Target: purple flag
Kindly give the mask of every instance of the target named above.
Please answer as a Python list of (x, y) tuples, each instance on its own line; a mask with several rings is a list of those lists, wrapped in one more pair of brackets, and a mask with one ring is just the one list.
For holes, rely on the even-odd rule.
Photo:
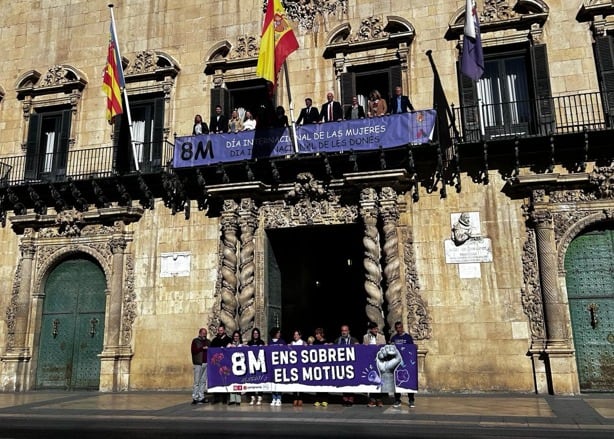
[(482, 46), (479, 25), (479, 19), (477, 15), (477, 10), (473, 0), (467, 0), (466, 4), (464, 34), (463, 47), (461, 58), (461, 70), (464, 75), (477, 82), (482, 76), (484, 72), (484, 63)]

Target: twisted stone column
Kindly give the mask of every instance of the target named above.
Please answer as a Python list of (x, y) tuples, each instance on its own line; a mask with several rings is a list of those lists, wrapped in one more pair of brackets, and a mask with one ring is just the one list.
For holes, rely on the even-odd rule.
[(552, 213), (545, 211), (533, 212), (532, 218), (535, 223), (539, 263), (539, 269), (542, 291), (545, 319), (547, 347), (567, 347), (570, 343), (567, 314), (568, 306), (565, 302), (557, 282), (557, 259), (554, 228)]
[(384, 260), (384, 273), (387, 287), (385, 293), (388, 313), (386, 317), (389, 329), (394, 329), (394, 323), (402, 320), (402, 296), (403, 284), (400, 274), (400, 261), (398, 248), (399, 244), (399, 240), (397, 229), (400, 214), (397, 202), (397, 194), (392, 188), (386, 187), (382, 189), (380, 196), (380, 205), (381, 215), (383, 222), (384, 242), (383, 246)]
[(237, 273), (238, 258), (237, 254), (238, 208), (238, 204), (232, 200), (224, 200), (221, 222), (222, 226), (222, 264), (221, 273), (222, 277), (221, 294), (221, 305), (220, 320), (225, 326), (228, 332), (233, 332), (238, 328), (236, 319), (237, 313), (237, 301), (236, 297), (238, 284)]
[(257, 227), (257, 210), (254, 201), (249, 199), (244, 199), (241, 203), (241, 208), (239, 214), (239, 221), (241, 232), (241, 246), (239, 268), (239, 293), (237, 294), (238, 306), (238, 321), (239, 327), (243, 336), (250, 331), (254, 326), (254, 320), (256, 312), (255, 307), (255, 285), (254, 281), (255, 265), (254, 261), (255, 257), (255, 244), (254, 233)]
[(383, 293), (381, 287), (382, 276), (381, 271), (380, 260), (381, 254), (380, 250), (379, 233), (377, 227), (378, 214), (377, 203), (377, 195), (374, 189), (370, 188), (362, 189), (360, 197), (360, 213), (365, 225), (365, 234), (363, 238), (363, 242), (365, 249), (365, 256), (363, 260), (363, 264), (366, 271), (365, 288), (367, 295), (366, 313), (369, 320), (378, 324), (381, 329), (384, 325), (383, 310), (382, 308), (383, 298)]

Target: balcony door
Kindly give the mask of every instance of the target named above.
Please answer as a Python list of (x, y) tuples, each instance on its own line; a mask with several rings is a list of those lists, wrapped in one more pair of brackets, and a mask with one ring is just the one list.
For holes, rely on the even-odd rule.
[(25, 180), (44, 180), (51, 181), (60, 180), (65, 177), (69, 141), (71, 118), (71, 110), (65, 109), (34, 112), (30, 116), (28, 134), (25, 170)]
[(481, 79), (476, 83), (459, 72), (464, 136), (466, 141), (477, 141), (482, 138), (493, 139), (516, 136), (537, 135), (546, 135), (554, 130), (554, 111), (551, 90), (546, 49), (545, 45), (535, 45), (530, 47), (516, 46), (509, 48), (493, 48), (485, 54), (485, 71)]
[[(160, 97), (148, 97), (144, 98), (136, 96), (130, 98), (130, 113), (132, 120), (132, 135), (130, 132), (127, 115), (123, 114), (121, 118), (116, 118), (121, 122), (115, 127), (119, 127), (119, 140), (116, 147), (118, 165), (121, 169), (135, 171), (133, 155), (134, 153), (139, 164), (139, 169), (143, 172), (158, 172), (161, 168), (164, 115), (164, 99)], [(134, 152), (132, 151), (131, 138), (134, 142)]]

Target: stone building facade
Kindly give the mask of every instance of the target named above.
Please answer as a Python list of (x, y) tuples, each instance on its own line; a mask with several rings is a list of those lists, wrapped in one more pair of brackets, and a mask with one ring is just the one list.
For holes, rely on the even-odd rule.
[[(399, 84), (418, 110), (436, 107), (441, 115), (438, 135), (427, 147), (375, 154), (315, 154), (307, 160), (251, 161), (174, 172), (172, 165), (174, 136), (191, 135), (195, 113), (208, 121), (215, 105), (246, 108), (267, 97), (267, 87), (255, 74), (264, 3), (260, 0), (187, 1), (118, 1), (114, 8), (127, 88), (139, 137), (139, 173), (132, 167), (125, 120), (110, 126), (105, 119), (101, 75), (106, 59), (110, 13), (104, 4), (76, 1), (11, 1), (0, 18), (0, 35), (5, 49), (0, 77), (0, 230), (0, 279), (5, 288), (0, 300), (0, 388), (5, 391), (94, 388), (102, 391), (187, 389), (192, 383), (189, 343), (201, 326), (246, 332), (280, 324), (288, 334), (296, 325), (325, 324), (331, 339), (341, 324), (350, 321), (354, 335), (360, 335), (369, 319), (387, 330), (401, 320), (419, 345), (419, 389), (426, 391), (477, 392), (501, 391), (569, 394), (613, 389), (614, 344), (611, 234), (613, 213), (610, 93), (614, 68), (614, 8), (610, 1), (477, 0), (487, 69), (486, 77), (476, 85), (462, 76), (457, 66), (463, 43), (465, 0), (427, 0), (420, 2), (350, 0), (284, 1), (300, 47), (288, 59), (272, 102), (285, 107), (294, 120), (306, 96), (319, 108), (329, 90), (343, 103), (376, 87), (388, 97)], [(468, 242), (456, 241), (452, 232), (462, 213), (471, 220)], [(46, 158), (33, 168), (31, 158), (37, 154)]]

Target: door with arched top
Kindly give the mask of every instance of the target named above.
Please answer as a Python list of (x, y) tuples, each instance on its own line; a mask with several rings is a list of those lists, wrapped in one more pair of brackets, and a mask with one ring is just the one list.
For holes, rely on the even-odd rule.
[(614, 230), (594, 228), (575, 238), (569, 246), (565, 258), (566, 281), (580, 385), (581, 391), (614, 391)]
[(44, 287), (44, 298), (36, 378), (36, 388), (59, 389), (73, 390), (78, 389), (98, 389), (100, 376), (100, 360), (98, 356), (102, 351), (104, 334), (105, 292), (106, 283), (104, 273), (98, 264), (87, 258), (74, 258), (62, 262), (50, 273)]

